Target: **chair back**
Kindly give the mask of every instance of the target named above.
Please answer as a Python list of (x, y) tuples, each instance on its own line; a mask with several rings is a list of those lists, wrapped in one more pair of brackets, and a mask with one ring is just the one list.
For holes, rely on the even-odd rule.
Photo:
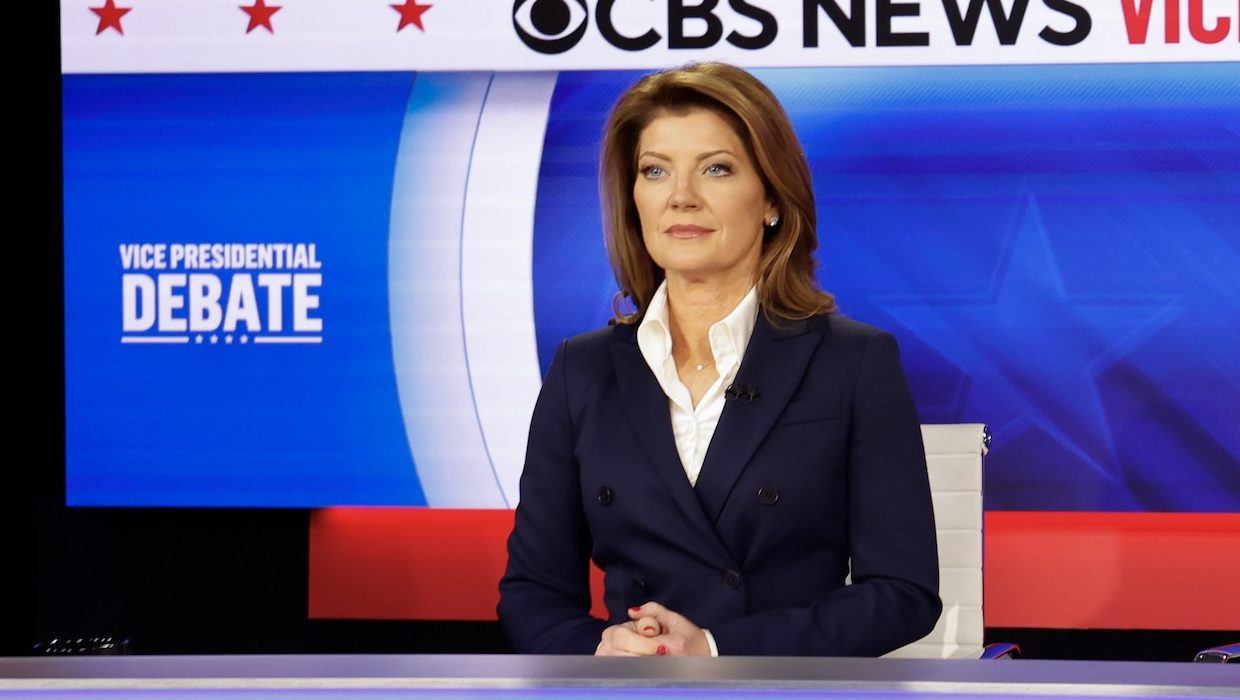
[(983, 597), (982, 566), (983, 536), (982, 469), (990, 438), (984, 424), (945, 424), (941, 425), (921, 425), (934, 509), (940, 569), (940, 594), (943, 604), (943, 611), (933, 630), (925, 637), (887, 655), (900, 658), (979, 658), (983, 647)]

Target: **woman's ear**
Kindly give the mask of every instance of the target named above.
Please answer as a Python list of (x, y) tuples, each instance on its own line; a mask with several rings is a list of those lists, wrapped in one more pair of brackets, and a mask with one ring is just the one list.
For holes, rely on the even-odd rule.
[(765, 227), (770, 228), (776, 225), (780, 217), (779, 207), (775, 202), (768, 198), (766, 203), (766, 207), (764, 212), (763, 221)]

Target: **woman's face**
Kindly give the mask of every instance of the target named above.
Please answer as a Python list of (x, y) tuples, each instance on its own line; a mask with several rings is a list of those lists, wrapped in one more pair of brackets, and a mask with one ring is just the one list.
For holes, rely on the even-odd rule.
[(764, 223), (778, 214), (766, 195), (761, 178), (740, 137), (726, 120), (710, 109), (695, 109), (677, 114), (665, 112), (654, 118), (641, 132), (638, 139), (637, 172), (633, 193), (646, 249), (670, 279), (679, 277), (687, 281), (752, 283), (757, 276), (762, 249)]

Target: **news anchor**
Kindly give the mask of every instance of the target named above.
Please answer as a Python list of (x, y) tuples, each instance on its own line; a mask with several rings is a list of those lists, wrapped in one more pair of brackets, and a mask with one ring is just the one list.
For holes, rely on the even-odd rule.
[[(892, 335), (836, 314), (835, 300), (815, 283), (816, 215), (809, 168), (788, 118), (772, 93), (752, 75), (732, 66), (708, 62), (648, 75), (624, 92), (606, 122), (600, 169), (606, 243), (619, 288), (613, 324), (560, 343), (535, 407), (498, 612), (517, 652), (616, 655), (880, 655), (928, 634), (941, 610), (933, 516), (919, 425)], [(605, 571), (606, 622), (590, 616), (589, 561)]]

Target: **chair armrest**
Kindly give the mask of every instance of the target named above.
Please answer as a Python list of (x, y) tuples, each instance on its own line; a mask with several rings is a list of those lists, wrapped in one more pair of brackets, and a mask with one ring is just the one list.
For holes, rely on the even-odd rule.
[(1197, 654), (1194, 659), (1195, 662), (1231, 663), (1240, 663), (1240, 643), (1225, 645), (1210, 648), (1202, 651)]
[(1013, 659), (1019, 659), (1021, 656), (1021, 651), (1019, 646), (1012, 643), (1000, 642), (986, 645), (983, 649), (980, 659), (987, 660), (998, 659), (1002, 660)]

